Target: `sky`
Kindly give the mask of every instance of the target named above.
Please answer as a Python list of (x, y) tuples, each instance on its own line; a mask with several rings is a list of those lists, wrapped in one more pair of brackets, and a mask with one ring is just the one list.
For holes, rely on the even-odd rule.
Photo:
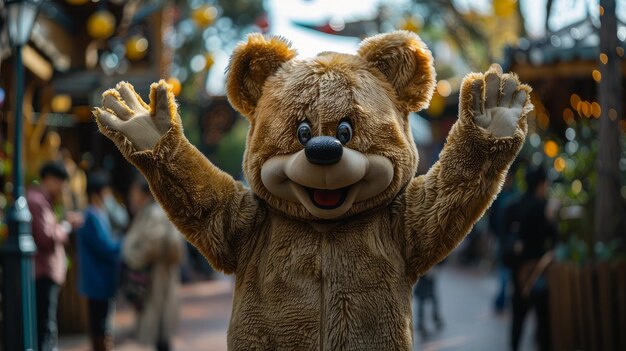
[[(265, 7), (268, 12), (271, 26), (271, 34), (280, 35), (290, 40), (300, 56), (309, 57), (313, 56), (322, 51), (333, 51), (347, 53), (356, 53), (360, 39), (329, 35), (294, 26), (292, 20), (315, 23), (324, 21), (334, 17), (342, 18), (347, 21), (359, 19), (368, 19), (374, 17), (378, 4), (383, 3), (398, 5), (405, 4), (409, 0), (265, 0)], [(584, 18), (586, 9), (597, 18), (598, 6), (598, 0), (553, 0), (553, 15), (549, 24), (550, 28), (554, 30)], [(545, 8), (546, 0), (519, 0), (526, 23), (525, 27), (530, 37), (535, 38), (543, 37), (545, 33), (544, 25), (546, 13)], [(223, 73), (228, 63), (230, 53), (220, 52), (215, 54), (216, 58), (215, 65), (210, 74), (207, 86), (210, 94), (223, 94)], [(454, 4), (461, 10), (467, 10), (471, 9), (483, 13), (487, 13), (491, 11), (492, 0), (454, 0)], [(617, 0), (618, 17), (626, 21), (626, 0)]]

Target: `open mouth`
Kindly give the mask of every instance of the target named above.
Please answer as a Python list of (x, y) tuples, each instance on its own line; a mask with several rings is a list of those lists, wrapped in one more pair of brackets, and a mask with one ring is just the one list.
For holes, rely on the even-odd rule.
[(333, 209), (338, 207), (342, 205), (346, 199), (350, 189), (350, 186), (333, 190), (323, 189), (317, 189), (306, 187), (305, 188), (313, 204), (319, 208), (324, 209)]

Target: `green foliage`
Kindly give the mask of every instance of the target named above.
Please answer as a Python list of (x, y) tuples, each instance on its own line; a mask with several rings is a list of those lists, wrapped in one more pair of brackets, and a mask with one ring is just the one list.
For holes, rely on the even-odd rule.
[(245, 119), (240, 117), (231, 130), (222, 137), (215, 152), (210, 158), (218, 167), (231, 175), (236, 179), (241, 178), (242, 169), (243, 155), (245, 148), (246, 139), (248, 128), (248, 123)]
[[(534, 147), (527, 143), (524, 153), (534, 155), (540, 153), (542, 157), (542, 162), (551, 175), (552, 182), (550, 190), (550, 197), (559, 200), (561, 208), (558, 214), (558, 227), (562, 244), (557, 253), (559, 259), (579, 263), (583, 263), (593, 258), (599, 261), (613, 259), (624, 256), (624, 252), (620, 251), (620, 242), (616, 240), (607, 244), (596, 242), (594, 235), (594, 221), (597, 177), (596, 163), (599, 145), (598, 136), (599, 121), (592, 118), (578, 118), (570, 123), (563, 136), (552, 136), (551, 140), (555, 141), (559, 146), (559, 152), (553, 159), (543, 154), (543, 143)], [(622, 136), (622, 159), (620, 163), (622, 179), (622, 185), (626, 184), (626, 137)], [(622, 197), (626, 198), (626, 187), (622, 187)], [(565, 165), (562, 169), (557, 170), (559, 162)], [(544, 142), (549, 138), (544, 136)]]

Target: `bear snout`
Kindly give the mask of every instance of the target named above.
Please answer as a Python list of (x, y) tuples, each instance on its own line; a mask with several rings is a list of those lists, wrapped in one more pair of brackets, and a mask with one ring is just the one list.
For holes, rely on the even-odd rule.
[(318, 136), (311, 139), (306, 143), (305, 150), (305, 154), (308, 161), (317, 165), (331, 165), (340, 161), (343, 154), (343, 146), (337, 138), (329, 136)]

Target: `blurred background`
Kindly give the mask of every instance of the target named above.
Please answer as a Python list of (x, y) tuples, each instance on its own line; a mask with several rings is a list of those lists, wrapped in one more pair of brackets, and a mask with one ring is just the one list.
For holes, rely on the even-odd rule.
[[(419, 173), (425, 173), (435, 161), (457, 116), (461, 79), (469, 72), (484, 71), (495, 62), (533, 87), (528, 137), (499, 198), (452, 255), (430, 273), (415, 289), (415, 350), (501, 350), (514, 348), (513, 341), (523, 350), (626, 350), (626, 220), (626, 121), (623, 110), (626, 36), (626, 0), (365, 0), (343, 1), (321, 0), (29, 0), (40, 10), (23, 45), (16, 45), (11, 33), (11, 23), (26, 23), (7, 1), (0, 4), (0, 244), (11, 236), (5, 215), (14, 198), (14, 157), (17, 143), (21, 144), (25, 186), (41, 186), (40, 168), (51, 161), (64, 165), (68, 180), (63, 196), (51, 205), (60, 222), (68, 211), (82, 212), (88, 206), (87, 179), (95, 171), (108, 172), (110, 188), (117, 202), (133, 218), (128, 195), (136, 173), (107, 138), (98, 133), (91, 115), (91, 107), (100, 105), (101, 93), (121, 80), (129, 81), (146, 101), (150, 84), (163, 77), (174, 87), (187, 137), (216, 165), (242, 181), (241, 166), (247, 128), (247, 121), (231, 108), (224, 94), (224, 72), (234, 46), (252, 32), (286, 36), (302, 56), (313, 56), (322, 51), (355, 53), (362, 38), (399, 29), (416, 32), (427, 44), (434, 55), (438, 82), (429, 109), (410, 115), (411, 127), (420, 155)], [(180, 327), (170, 340), (173, 350), (226, 350), (226, 328), (231, 311), (232, 279), (215, 273), (193, 247), (187, 245), (181, 266)], [(77, 235), (72, 233), (64, 244), (68, 268), (66, 280), (60, 286), (57, 315), (60, 350), (89, 350), (88, 304), (79, 292)], [(119, 297), (112, 320), (115, 350), (150, 350), (133, 337), (135, 314), (130, 303)], [(21, 138), (14, 135), (17, 117), (23, 122)], [(21, 63), (25, 71), (21, 87), (17, 82)], [(121, 241), (130, 222), (120, 223)], [(21, 91), (21, 112), (15, 109)], [(522, 224), (529, 221), (537, 224), (531, 228)]]

